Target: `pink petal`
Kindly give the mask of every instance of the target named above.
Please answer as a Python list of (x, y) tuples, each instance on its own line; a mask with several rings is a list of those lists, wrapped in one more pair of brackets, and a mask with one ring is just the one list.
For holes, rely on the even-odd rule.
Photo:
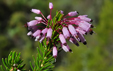
[(47, 19), (50, 19), (50, 15), (49, 16), (48, 14)]
[(66, 41), (62, 33), (61, 35), (60, 33), (59, 38), (62, 44), (66, 44)]
[(35, 19), (37, 19), (39, 21), (43, 20), (42, 19), (42, 17), (35, 17)]
[(79, 27), (77, 27), (76, 30), (77, 32), (82, 34), (85, 35), (87, 33)]
[(75, 29), (72, 25), (68, 25), (68, 28), (70, 32), (74, 37), (75, 35), (76, 37), (77, 33)]
[(40, 35), (41, 31), (42, 30), (38, 30), (34, 32), (33, 35), (35, 37), (39, 35)]
[(66, 52), (72, 52), (72, 51), (69, 47), (68, 45), (62, 45), (62, 49)]
[(46, 28), (42, 30), (43, 35), (45, 35), (47, 32), (48, 28)]
[(53, 57), (56, 58), (57, 56), (57, 49), (55, 45), (53, 48)]
[(68, 15), (71, 16), (76, 16), (78, 14), (77, 11), (73, 11), (75, 12), (69, 12)]
[(32, 32), (31, 31), (27, 33), (28, 36), (32, 35)]
[(33, 20), (29, 22), (27, 22), (28, 27), (29, 26), (34, 26), (39, 23), (37, 20)]
[(92, 25), (87, 22), (83, 21), (82, 21), (78, 24), (80, 28), (87, 32), (90, 28), (91, 26)]
[(79, 39), (80, 37), (81, 42), (84, 42), (82, 43), (86, 42), (86, 40), (82, 34), (78, 33)]
[(79, 46), (78, 42), (73, 38), (70, 38), (69, 41), (74, 44), (78, 46)]
[(31, 10), (33, 13), (40, 14), (41, 12), (41, 11), (37, 9), (33, 9)]
[(65, 38), (69, 38), (70, 36), (70, 34), (67, 28), (65, 27), (63, 27), (62, 31)]
[(52, 35), (52, 29), (50, 27), (47, 31), (47, 36), (46, 37), (51, 39)]
[(50, 1), (49, 5), (49, 9), (53, 9), (53, 5)]

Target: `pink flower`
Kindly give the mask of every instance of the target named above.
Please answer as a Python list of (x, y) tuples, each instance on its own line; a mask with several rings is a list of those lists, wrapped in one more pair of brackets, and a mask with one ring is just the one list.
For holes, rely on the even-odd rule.
[(53, 48), (53, 57), (56, 58), (57, 56), (57, 49), (55, 45)]
[(78, 33), (78, 35), (82, 43), (85, 45), (87, 44), (86, 41), (86, 40), (82, 34)]
[(40, 39), (41, 35), (37, 35), (39, 36), (36, 36), (35, 41), (38, 41)]
[(41, 33), (44, 35), (47, 33), (48, 28), (44, 28), (46, 29), (43, 29)]
[(78, 14), (77, 11), (73, 11), (75, 12), (69, 12), (68, 15), (71, 16), (76, 16)]
[(66, 44), (66, 41), (62, 33), (61, 35), (60, 33), (59, 38), (62, 44)]
[(65, 27), (63, 27), (62, 31), (65, 38), (69, 38), (70, 36), (70, 34), (67, 28)]
[(33, 13), (40, 14), (41, 12), (41, 11), (37, 9), (33, 9), (31, 10)]
[(39, 41), (40, 43), (45, 39), (45, 35), (43, 35), (40, 39)]
[(53, 9), (53, 5), (50, 1), (49, 5), (49, 9)]
[(60, 10), (60, 13), (63, 14), (63, 12), (64, 11)]
[(46, 37), (50, 39), (51, 39), (52, 35), (52, 29), (50, 27), (47, 31), (47, 36)]
[(39, 21), (43, 20), (42, 19), (42, 17), (35, 17), (35, 19), (37, 19)]
[(49, 16), (48, 14), (47, 19), (50, 19), (50, 15)]
[(36, 31), (31, 35), (35, 37), (39, 35), (40, 35), (41, 31), (42, 30), (38, 30)]
[(29, 22), (27, 22), (28, 27), (29, 26), (34, 26), (39, 23), (37, 20), (33, 20)]
[(70, 38), (69, 41), (77, 46), (79, 46), (78, 42), (73, 38)]
[[(69, 12), (67, 15), (64, 15), (62, 10), (56, 12), (56, 14), (53, 18), (52, 13), (53, 5), (50, 1), (49, 6), (50, 12), (48, 16), (46, 17), (48, 18), (45, 17), (41, 11), (37, 9), (34, 9), (30, 10), (34, 13), (39, 14), (43, 17), (35, 17), (36, 20), (33, 20), (27, 23), (27, 25), (29, 32), (27, 34), (29, 37), (30, 35), (33, 36), (35, 39), (35, 41), (39, 41), (41, 43), (45, 39), (46, 39), (46, 43), (47, 45), (49, 44), (52, 48), (53, 46), (53, 57), (57, 58), (57, 50), (56, 46), (57, 44), (61, 44), (62, 48), (65, 52), (70, 52), (72, 51), (67, 44), (66, 39), (77, 46), (79, 46), (78, 42), (82, 42), (85, 46), (87, 44), (86, 39), (85, 40), (84, 35), (88, 33), (93, 34), (93, 30), (91, 28), (95, 27), (91, 24), (89, 23), (92, 21), (89, 17), (88, 19), (88, 15), (79, 15), (78, 17), (78, 12), (76, 11)], [(71, 16), (67, 18), (66, 18), (67, 16)], [(75, 16), (77, 17), (72, 17)], [(41, 25), (36, 25), (39, 24)]]
[(77, 33), (75, 29), (72, 25), (68, 25), (68, 28), (70, 32), (74, 37), (75, 35), (76, 37)]
[(62, 45), (62, 49), (66, 52), (72, 52), (72, 51), (69, 47), (68, 45)]
[(78, 17), (78, 18), (84, 21), (91, 22), (92, 20), (91, 19), (86, 16), (88, 15), (81, 15), (79, 16)]
[(87, 33), (88, 32), (86, 32), (79, 27), (78, 28), (77, 26), (76, 31), (84, 35)]
[(27, 33), (28, 36), (32, 35), (32, 32), (31, 31)]
[(80, 21), (79, 24), (78, 24), (81, 29), (87, 32), (90, 28), (91, 26), (92, 25), (85, 21)]

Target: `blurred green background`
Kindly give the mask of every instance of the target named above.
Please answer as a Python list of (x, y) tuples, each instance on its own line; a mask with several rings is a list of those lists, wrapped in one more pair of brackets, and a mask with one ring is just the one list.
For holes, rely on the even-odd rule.
[(37, 42), (36, 42), (26, 35), (28, 31), (27, 32), (27, 28), (23, 27), (24, 24), (29, 21), (34, 19), (35, 15), (36, 17), (37, 15), (31, 12), (32, 7), (33, 8), (40, 9), (42, 13), (46, 16), (49, 14), (49, 10), (48, 6), (49, 2), (52, 2), (54, 4), (54, 8), (52, 12), (52, 14), (54, 17), (56, 10), (63, 10), (65, 15), (69, 12), (72, 11), (77, 11), (82, 15), (86, 14), (91, 18), (94, 20), (92, 24), (97, 28), (92, 29), (97, 33), (92, 35), (88, 35), (84, 37), (86, 38), (88, 44), (87, 46), (84, 45), (80, 43), (80, 47), (75, 46), (74, 44), (68, 43), (70, 47), (73, 51), (73, 53), (67, 53), (63, 51), (59, 53), (57, 59), (56, 66), (54, 69), (54, 71), (113, 71), (113, 27), (113, 0), (0, 0), (0, 66), (2, 63), (1, 59), (7, 57), (10, 51), (14, 51), (21, 52), (22, 55), (21, 55), (24, 60), (24, 63), (28, 64), (24, 67), (27, 69), (30, 69), (29, 64), (30, 61), (33, 61), (32, 56), (32, 55), (36, 56), (37, 52), (36, 53)]

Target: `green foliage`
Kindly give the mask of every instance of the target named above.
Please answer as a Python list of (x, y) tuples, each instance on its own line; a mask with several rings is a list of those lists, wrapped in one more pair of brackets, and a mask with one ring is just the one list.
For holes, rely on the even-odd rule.
[(2, 60), (3, 64), (6, 70), (3, 69), (2, 65), (1, 67), (2, 71), (6, 71), (7, 70), (8, 71), (16, 71), (19, 70), (24, 71), (26, 70), (22, 68), (26, 65), (21, 63), (24, 61), (20, 58), (20, 53), (16, 53), (15, 51), (13, 52), (11, 51), (8, 57), (8, 58), (3, 59), (2, 57)]
[(50, 46), (47, 46), (46, 42), (46, 38), (43, 42), (44, 43), (39, 43), (38, 42), (39, 46), (37, 49), (37, 53), (38, 51), (36, 59), (33, 55), (34, 64), (33, 67), (31, 62), (30, 61), (30, 65), (32, 69), (32, 71), (52, 71), (54, 67), (54, 63), (55, 61), (54, 57), (53, 57), (51, 52), (52, 50)]

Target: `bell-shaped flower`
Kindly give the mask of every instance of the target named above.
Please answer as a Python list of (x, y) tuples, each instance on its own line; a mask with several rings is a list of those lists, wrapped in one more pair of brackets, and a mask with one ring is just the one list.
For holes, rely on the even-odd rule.
[(59, 38), (62, 44), (66, 44), (66, 42), (65, 38), (63, 34), (61, 34), (60, 33)]
[(51, 39), (52, 35), (52, 29), (50, 27), (47, 31), (47, 36), (46, 37), (50, 39)]
[(90, 25), (89, 23), (84, 21), (80, 21), (80, 23), (78, 24), (80, 28), (87, 32), (90, 28), (91, 27), (91, 23)]
[(35, 17), (35, 19), (37, 19), (39, 21), (43, 20), (42, 19), (42, 17)]
[(47, 32), (48, 28), (44, 28), (41, 32), (44, 36)]
[(38, 41), (41, 37), (41, 35), (37, 35), (39, 36), (36, 36), (35, 41)]
[(50, 19), (50, 15), (49, 16), (48, 14), (47, 19)]
[(72, 25), (68, 25), (68, 28), (70, 32), (74, 37), (75, 35), (76, 37), (77, 33), (75, 29)]
[(62, 49), (66, 52), (72, 52), (72, 51), (69, 47), (68, 45), (63, 45), (62, 43)]
[(68, 39), (69, 39), (70, 35), (69, 31), (68, 31), (67, 27), (63, 27), (62, 31), (65, 38)]
[(82, 34), (78, 33), (78, 35), (82, 43), (85, 45), (87, 44), (86, 41), (86, 40)]
[(53, 5), (50, 1), (49, 5), (49, 9), (53, 9)]
[(72, 11), (74, 12), (69, 12), (68, 15), (71, 16), (76, 16), (78, 14), (77, 11)]
[(78, 17), (78, 18), (84, 21), (91, 22), (93, 20), (89, 18), (85, 15), (81, 15), (79, 16)]
[(57, 56), (57, 47), (55, 45), (53, 48), (53, 57), (56, 58)]
[(73, 38), (70, 38), (69, 41), (77, 46), (79, 46), (78, 42)]
[(41, 12), (41, 11), (37, 9), (33, 9), (31, 10), (33, 13), (40, 14)]
[(34, 26), (38, 24), (39, 23), (41, 23), (36, 20), (31, 20), (33, 21), (27, 22), (27, 24), (30, 28), (30, 26)]
[(40, 35), (41, 31), (42, 30), (38, 30), (36, 31), (31, 35), (35, 37), (39, 35)]
[(27, 33), (28, 36), (32, 35), (32, 32), (31, 31)]
[(43, 37), (42, 35), (39, 41), (40, 43), (44, 40), (45, 36), (44, 34)]
[(86, 32), (79, 27), (78, 28), (77, 26), (76, 31), (84, 35), (87, 33), (88, 32)]

